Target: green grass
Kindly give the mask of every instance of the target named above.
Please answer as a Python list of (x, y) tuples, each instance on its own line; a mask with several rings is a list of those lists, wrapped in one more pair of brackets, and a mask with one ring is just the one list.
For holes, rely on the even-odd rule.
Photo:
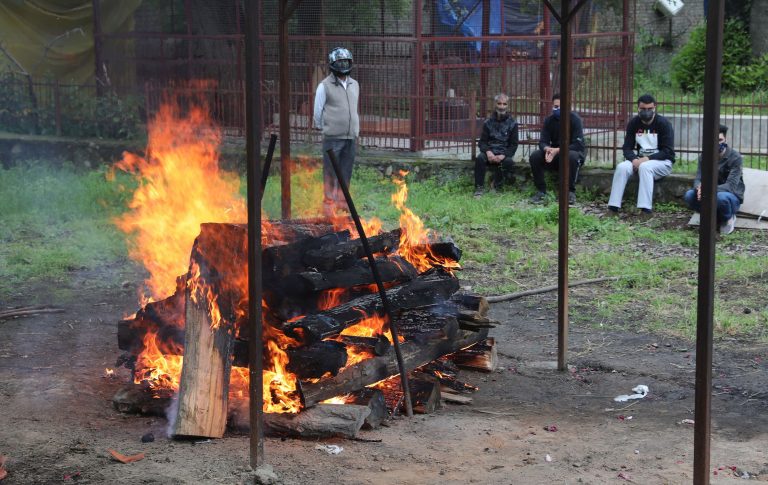
[(25, 284), (43, 280), (60, 281), (70, 270), (93, 268), (125, 258), (126, 250), (123, 236), (115, 231), (110, 219), (124, 205), (128, 194), (116, 185), (106, 181), (104, 172), (97, 171), (78, 173), (71, 167), (53, 168), (41, 162), (0, 171), (0, 228), (0, 298), (6, 298)]
[[(70, 167), (52, 168), (43, 164), (32, 164), (0, 171), (0, 240), (0, 299), (16, 294), (25, 283), (64, 281), (73, 270), (95, 269), (114, 263), (127, 264), (125, 238), (112, 224), (113, 217), (123, 211), (131, 193), (132, 180), (125, 176), (116, 183), (106, 181), (103, 171), (79, 172)], [(572, 317), (576, 325), (595, 325), (669, 333), (691, 338), (695, 335), (698, 233), (682, 227), (667, 228), (654, 222), (642, 224), (600, 217), (577, 208), (570, 210), (570, 280), (620, 275), (618, 281), (571, 290)], [(426, 226), (440, 236), (452, 238), (463, 251), (461, 284), (471, 284), (474, 291), (488, 296), (555, 284), (557, 275), (558, 205), (532, 206), (526, 202), (533, 190), (529, 187), (473, 198), (471, 181), (464, 179), (446, 182), (412, 180), (409, 175), (407, 206), (420, 216)], [(768, 236), (758, 231), (737, 231), (717, 243), (715, 323), (717, 337), (735, 336), (768, 340), (768, 308), (761, 297), (767, 290), (768, 254), (752, 254), (745, 248), (768, 245)], [(398, 227), (399, 212), (391, 205), (391, 196), (397, 189), (391, 180), (373, 169), (357, 167), (350, 185), (356, 206), (363, 218), (380, 217), (386, 230)], [(292, 182), (293, 216), (308, 217), (319, 213), (322, 195), (321, 170), (294, 174)], [(280, 216), (279, 177), (271, 177), (264, 198), (264, 210), (272, 219)], [(660, 205), (656, 208), (661, 217), (681, 210), (678, 206)], [(554, 296), (537, 299), (537, 306), (554, 304)], [(579, 200), (586, 202), (592, 194), (579, 191)]]

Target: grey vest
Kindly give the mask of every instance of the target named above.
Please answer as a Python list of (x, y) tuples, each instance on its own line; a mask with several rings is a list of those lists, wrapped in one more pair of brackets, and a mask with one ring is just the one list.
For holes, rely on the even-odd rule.
[(347, 77), (347, 89), (332, 75), (330, 75), (322, 81), (326, 96), (326, 101), (323, 109), (322, 118), (323, 122), (322, 131), (324, 138), (354, 139), (358, 137), (360, 124), (358, 113), (359, 85), (352, 77)]

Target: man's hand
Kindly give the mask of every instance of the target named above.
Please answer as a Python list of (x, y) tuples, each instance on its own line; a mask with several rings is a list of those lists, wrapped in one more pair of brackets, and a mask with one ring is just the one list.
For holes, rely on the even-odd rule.
[(505, 155), (498, 155), (494, 154), (490, 149), (486, 153), (487, 158), (489, 163), (497, 164), (501, 162), (505, 157)]
[(701, 186), (700, 184), (697, 188), (696, 186), (696, 193), (697, 201), (701, 201)]
[(640, 157), (638, 158), (637, 158), (632, 161), (633, 169), (636, 173), (638, 170), (639, 166), (643, 163), (647, 162), (649, 159), (649, 157)]
[(545, 150), (545, 162), (547, 163), (551, 163), (556, 156), (557, 156), (559, 152), (559, 148), (550, 147), (546, 147)]

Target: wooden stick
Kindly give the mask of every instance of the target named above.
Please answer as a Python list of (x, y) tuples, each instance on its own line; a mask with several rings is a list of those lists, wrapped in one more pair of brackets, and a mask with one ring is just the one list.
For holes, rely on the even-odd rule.
[(0, 319), (6, 319), (21, 316), (44, 313), (60, 313), (66, 311), (62, 308), (40, 307), (30, 306), (32, 307), (21, 307), (21, 308), (4, 311), (0, 311)]
[[(527, 296), (558, 290), (558, 284), (514, 293), (485, 297), (489, 303), (493, 303), (517, 299)], [(569, 283), (569, 287), (591, 284), (608, 281), (615, 281), (620, 279), (622, 277), (616, 276), (611, 277), (604, 277), (592, 279), (580, 280)]]

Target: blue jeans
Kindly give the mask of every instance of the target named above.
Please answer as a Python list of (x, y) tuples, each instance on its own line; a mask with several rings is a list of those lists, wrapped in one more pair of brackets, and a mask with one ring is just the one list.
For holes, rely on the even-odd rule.
[[(733, 194), (729, 192), (717, 192), (717, 221), (721, 226), (737, 213), (740, 207), (740, 203), (737, 197)], [(692, 189), (685, 192), (684, 199), (687, 206), (692, 210), (700, 213), (700, 202), (696, 197), (696, 190)]]

